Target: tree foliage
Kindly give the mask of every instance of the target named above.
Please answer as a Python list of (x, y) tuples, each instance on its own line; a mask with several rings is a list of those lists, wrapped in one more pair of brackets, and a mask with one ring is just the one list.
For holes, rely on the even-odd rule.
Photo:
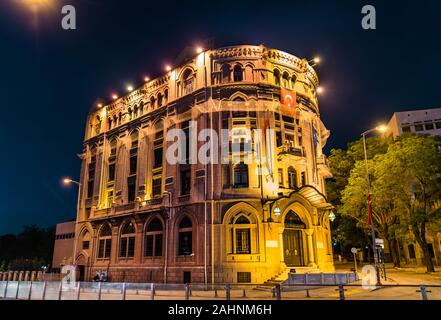
[(54, 241), (55, 239), (54, 228), (43, 229), (33, 225), (23, 227), (23, 231), (17, 235), (11, 234), (0, 236), (0, 267), (3, 271), (10, 270), (37, 270), (43, 265), (47, 265), (51, 263), (52, 258)]

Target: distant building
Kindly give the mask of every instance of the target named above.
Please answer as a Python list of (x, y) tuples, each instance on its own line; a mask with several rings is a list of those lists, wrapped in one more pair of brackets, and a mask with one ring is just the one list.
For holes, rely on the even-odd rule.
[(54, 247), (52, 266), (53, 271), (60, 271), (63, 265), (70, 264), (72, 263), (72, 256), (74, 243), (75, 233), (75, 220), (67, 222), (56, 224), (55, 242)]
[(403, 133), (427, 134), (441, 136), (441, 108), (434, 108), (430, 109), (427, 109), (397, 112), (394, 113), (389, 121), (388, 126), (388, 135), (393, 135), (394, 138)]
[[(441, 137), (441, 108), (432, 108), (430, 109), (425, 109), (408, 111), (396, 112), (394, 113), (388, 123), (388, 130), (387, 135), (395, 138), (403, 133), (423, 134)], [(406, 239), (401, 245), (402, 255), (404, 256), (407, 263), (422, 265), (424, 260), (422, 250), (415, 240), (412, 233), (409, 232)], [(441, 264), (441, 232), (435, 232), (429, 229), (426, 236), (429, 247), (429, 251), (436, 266)], [(440, 151), (441, 149), (441, 139), (440, 141)]]

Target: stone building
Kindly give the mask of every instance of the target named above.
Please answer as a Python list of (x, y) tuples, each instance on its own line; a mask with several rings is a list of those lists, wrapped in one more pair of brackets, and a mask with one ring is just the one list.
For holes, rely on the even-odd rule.
[(52, 265), (52, 270), (60, 272), (61, 269), (64, 265), (72, 263), (72, 256), (74, 247), (75, 229), (75, 220), (71, 221), (60, 223), (56, 225), (54, 247)]
[[(88, 115), (82, 159), (80, 198), (76, 227), (76, 264), (85, 271), (85, 278), (89, 279), (98, 271), (107, 271), (110, 281), (186, 283), (236, 282), (260, 283), (294, 269), (299, 272), (334, 271), (330, 234), (329, 213), (332, 207), (325, 198), (324, 178), (331, 176), (322, 150), (330, 133), (321, 122), (317, 99), (318, 77), (308, 61), (278, 50), (260, 46), (242, 45), (195, 52), (186, 56), (162, 76), (148, 81), (124, 96), (93, 106)], [(171, 163), (165, 157), (174, 141), (166, 141), (170, 129), (182, 129), (188, 146), (200, 153), (214, 150), (228, 161)], [(254, 151), (259, 150), (260, 160), (248, 163), (244, 159), (246, 144)], [(211, 128), (224, 140), (200, 138), (201, 130)], [(264, 139), (256, 140), (246, 132), (263, 129)], [(194, 156), (186, 146), (185, 160)], [(239, 143), (240, 149), (231, 148), (232, 143)], [(196, 124), (197, 136), (191, 133)], [(223, 137), (221, 129), (229, 130)]]

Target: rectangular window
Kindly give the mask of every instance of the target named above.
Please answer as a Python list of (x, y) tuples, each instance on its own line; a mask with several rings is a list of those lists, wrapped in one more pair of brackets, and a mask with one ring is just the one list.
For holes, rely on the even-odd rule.
[(437, 122), (435, 123), (436, 129), (441, 129), (441, 122)]
[(186, 195), (190, 194), (191, 188), (191, 169), (188, 167), (187, 167), (183, 169), (182, 168), (180, 173), (181, 179), (181, 195)]
[(120, 243), (120, 247), (119, 256), (122, 257), (126, 257), (127, 252), (128, 238), (121, 238)]
[(234, 168), (234, 186), (238, 188), (241, 188), (248, 187), (248, 165), (242, 163), (237, 165)]
[(192, 233), (191, 231), (187, 231), (185, 232), (179, 232), (179, 245), (178, 254), (181, 255), (191, 255), (192, 253)]
[(250, 229), (236, 229), (236, 254), (249, 254), (251, 253), (250, 242)]
[(160, 234), (156, 235), (155, 236), (155, 245), (154, 256), (162, 256), (162, 235)]
[(135, 245), (135, 237), (129, 237), (128, 240), (128, 248), (127, 257), (134, 257)]
[(128, 202), (132, 202), (135, 201), (136, 195), (136, 176), (130, 176), (132, 177), (128, 177), (127, 181), (128, 185)]
[(278, 173), (279, 187), (284, 187), (283, 174), (283, 169), (278, 169)]
[(153, 179), (153, 184), (152, 188), (153, 193), (153, 197), (161, 196), (162, 189), (161, 191), (162, 178), (160, 177), (158, 177)]
[(106, 239), (105, 242), (105, 256), (103, 257), (108, 258), (110, 258), (111, 250), (111, 246), (112, 240), (110, 239)]
[(94, 182), (93, 178), (92, 180), (89, 180), (87, 184), (87, 198), (92, 198), (93, 194)]
[(162, 167), (163, 149), (161, 148), (156, 148), (154, 151), (154, 168), (158, 168)]
[(283, 146), (282, 145), (282, 136), (281, 131), (276, 131), (276, 143), (277, 147)]
[(114, 198), (114, 194), (113, 190), (109, 190), (107, 194), (107, 206), (108, 208), (112, 207)]
[(426, 123), (425, 126), (425, 130), (434, 130), (434, 124), (432, 123)]
[(110, 165), (109, 163), (108, 170), (108, 182), (111, 182), (115, 180), (115, 163), (111, 163)]
[(225, 111), (223, 111), (222, 114), (222, 129), (228, 129), (229, 125), (229, 112)]
[(250, 283), (251, 281), (251, 273), (249, 272), (237, 272), (237, 282), (240, 283)]
[(137, 156), (135, 155), (130, 157), (130, 170), (129, 175), (132, 175), (137, 173)]
[(402, 128), (402, 132), (409, 133), (411, 132), (411, 127), (409, 126), (403, 126)]
[(306, 172), (302, 172), (301, 174), (301, 178), (302, 186), (306, 185), (307, 184), (306, 177)]
[(104, 258), (104, 252), (105, 240), (99, 240), (98, 256), (98, 258)]
[(89, 249), (90, 243), (89, 241), (83, 241), (82, 244), (82, 249), (85, 250)]
[(153, 256), (153, 242), (154, 236), (152, 235), (147, 235), (146, 237), (145, 235), (144, 252), (144, 256)]
[(422, 124), (418, 124), (416, 125), (415, 126), (415, 131), (418, 132), (424, 131), (423, 125)]

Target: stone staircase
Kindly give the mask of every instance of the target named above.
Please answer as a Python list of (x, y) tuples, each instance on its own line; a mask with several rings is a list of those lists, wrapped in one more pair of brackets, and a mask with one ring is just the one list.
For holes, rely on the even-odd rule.
[(267, 291), (271, 291), (277, 284), (281, 284), (288, 279), (288, 275), (291, 271), (299, 274), (310, 273), (320, 273), (320, 270), (316, 267), (287, 267), (278, 274), (265, 282), (262, 284), (255, 287), (256, 290)]

